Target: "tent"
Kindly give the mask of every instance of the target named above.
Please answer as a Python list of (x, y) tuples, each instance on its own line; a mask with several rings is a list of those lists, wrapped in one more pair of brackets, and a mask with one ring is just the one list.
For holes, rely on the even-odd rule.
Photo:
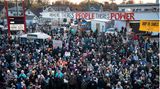
[(34, 33), (30, 33), (22, 35), (19, 37), (21, 38), (34, 39), (41, 39), (45, 40), (46, 39), (50, 39), (52, 37), (47, 34), (40, 32), (36, 32)]
[(51, 36), (48, 35), (44, 33), (40, 32), (34, 32), (36, 33), (32, 33), (24, 34), (20, 36), (19, 35), (20, 41), (20, 43), (25, 44), (27, 42), (33, 42), (31, 43), (35, 42), (40, 45), (43, 45), (44, 41), (47, 40), (51, 40)]

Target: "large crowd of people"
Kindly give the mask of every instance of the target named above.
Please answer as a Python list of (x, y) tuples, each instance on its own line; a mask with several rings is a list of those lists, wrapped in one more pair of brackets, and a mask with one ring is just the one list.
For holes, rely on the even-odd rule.
[[(126, 31), (121, 31), (117, 35), (111, 34), (99, 34), (92, 32), (89, 34), (83, 32), (83, 34), (79, 34), (79, 32), (73, 34), (70, 32), (66, 32), (65, 35), (57, 33), (52, 34), (52, 39), (63, 40), (63, 45), (61, 49), (60, 47), (54, 48), (52, 45), (52, 40), (47, 40), (44, 42), (45, 46), (41, 47), (36, 45), (32, 43), (19, 44), (19, 42), (13, 41), (8, 41), (7, 36), (8, 35), (2, 34), (0, 45), (0, 89), (62, 89), (159, 89), (159, 55), (158, 57), (159, 50), (159, 46), (158, 42), (147, 39), (139, 35), (126, 35)], [(66, 55), (67, 52), (71, 55)]]

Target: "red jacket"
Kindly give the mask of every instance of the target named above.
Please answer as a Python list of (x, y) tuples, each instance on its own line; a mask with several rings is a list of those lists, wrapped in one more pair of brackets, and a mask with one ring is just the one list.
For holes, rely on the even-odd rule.
[(134, 35), (133, 40), (138, 40), (140, 38), (136, 35)]

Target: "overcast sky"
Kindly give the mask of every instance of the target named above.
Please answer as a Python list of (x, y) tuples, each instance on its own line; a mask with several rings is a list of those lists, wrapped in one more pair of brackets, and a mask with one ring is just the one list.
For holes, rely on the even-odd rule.
[[(157, 1), (155, 0), (140, 0), (144, 3), (155, 3)], [(83, 0), (67, 0), (72, 2), (75, 3), (80, 3), (81, 1), (85, 1)], [(90, 0), (93, 1), (97, 1), (102, 3), (106, 1), (110, 2), (110, 0)], [(116, 0), (113, 2), (116, 2), (118, 4), (122, 2), (124, 0)], [(136, 3), (139, 3), (141, 1), (139, 0), (132, 0)], [(50, 0), (50, 2), (61, 1), (63, 0)], [(88, 0), (84, 0), (86, 1)], [(127, 1), (129, 0), (125, 0)]]

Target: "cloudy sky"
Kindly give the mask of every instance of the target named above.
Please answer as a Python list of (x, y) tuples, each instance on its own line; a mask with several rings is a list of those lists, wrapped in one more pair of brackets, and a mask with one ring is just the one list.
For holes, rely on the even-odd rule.
[[(143, 3), (155, 3), (156, 2), (156, 0), (141, 0)], [(77, 3), (77, 4), (81, 2), (84, 1), (84, 0), (67, 0), (73, 2), (73, 3)], [(97, 1), (102, 3), (106, 1), (110, 2), (110, 0), (91, 0), (91, 1)], [(118, 4), (121, 3), (123, 0), (116, 0), (114, 2), (116, 2)], [(139, 3), (140, 2), (140, 0), (133, 0), (135, 3)], [(55, 2), (55, 1), (62, 1), (62, 0), (50, 0), (50, 2)], [(128, 0), (125, 1), (128, 1)], [(86, 0), (85, 0), (86, 1)]]

